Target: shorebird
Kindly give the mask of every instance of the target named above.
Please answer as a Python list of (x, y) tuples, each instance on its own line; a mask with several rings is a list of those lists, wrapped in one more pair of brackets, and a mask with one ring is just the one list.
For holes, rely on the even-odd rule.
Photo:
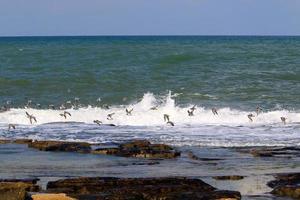
[(286, 124), (286, 119), (288, 118), (284, 117), (280, 117), (280, 118), (284, 125)]
[(71, 115), (69, 112), (65, 111), (63, 112), (65, 113), (58, 114), (61, 116), (65, 118), (66, 120), (68, 114), (70, 117)]
[(188, 116), (194, 116), (194, 112), (193, 114), (194, 110), (187, 110), (188, 114)]
[(262, 112), (262, 108), (259, 106), (256, 107), (256, 112), (257, 116)]
[(58, 108), (61, 110), (65, 110), (66, 108), (64, 104), (63, 104)]
[(218, 115), (217, 109), (215, 108), (213, 108), (211, 109), (213, 114), (216, 115)]
[(133, 108), (129, 110), (126, 108), (126, 115), (133, 115), (131, 114), (133, 110)]
[(30, 108), (32, 103), (32, 100), (28, 100), (25, 106), (25, 107)]
[(15, 129), (16, 129), (16, 125), (12, 124), (8, 124), (8, 130)]
[(76, 97), (74, 99), (75, 102), (79, 102), (80, 98)]
[(193, 113), (196, 109), (196, 105), (195, 105), (189, 109), (192, 111)]
[(32, 115), (30, 115), (27, 111), (26, 114), (27, 118), (29, 118), (31, 124), (32, 124), (32, 120), (35, 120), (33, 121), (37, 122), (36, 117)]
[(107, 109), (109, 109), (110, 108), (108, 104), (104, 104), (103, 103), (102, 108)]
[(157, 106), (153, 106), (155, 107), (151, 107), (150, 110), (158, 110)]
[(11, 109), (5, 105), (0, 108), (0, 113), (3, 112), (9, 111)]
[(113, 120), (112, 116), (116, 113), (111, 113), (107, 115), (107, 120)]
[(55, 106), (52, 104), (51, 104), (47, 106), (49, 107), (47, 108), (55, 110)]
[(37, 103), (36, 106), (37, 108), (41, 108), (41, 104)]
[(168, 114), (164, 114), (163, 117), (164, 117), (164, 121), (167, 122), (169, 121), (169, 115)]
[(167, 124), (171, 124), (169, 125), (174, 126), (174, 123), (172, 121), (168, 121)]
[(247, 116), (252, 123), (253, 121), (253, 119), (251, 118), (256, 117), (251, 113), (247, 115)]
[(93, 122), (100, 126), (102, 123), (102, 121), (98, 120), (94, 120)]

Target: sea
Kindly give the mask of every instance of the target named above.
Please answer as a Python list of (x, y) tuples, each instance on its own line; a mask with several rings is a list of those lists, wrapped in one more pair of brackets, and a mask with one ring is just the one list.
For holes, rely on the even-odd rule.
[[(163, 143), (181, 147), (186, 146), (221, 147), (270, 146), (300, 146), (300, 37), (284, 36), (75, 36), (71, 37), (0, 37), (0, 139), (28, 138), (38, 140), (84, 141), (86, 142), (112, 144), (135, 139), (147, 139), (153, 142)], [(31, 124), (26, 112), (36, 118)], [(173, 122), (173, 126), (164, 119), (165, 114), (169, 116), (169, 121)], [(189, 117), (188, 110), (194, 109), (193, 115)], [(15, 125), (15, 129), (8, 129), (9, 124)], [(95, 119), (101, 121), (100, 125), (94, 123)], [(212, 112), (213, 107), (217, 110), (217, 114)], [(247, 116), (253, 114), (252, 121)], [(127, 114), (126, 109), (132, 112)]]

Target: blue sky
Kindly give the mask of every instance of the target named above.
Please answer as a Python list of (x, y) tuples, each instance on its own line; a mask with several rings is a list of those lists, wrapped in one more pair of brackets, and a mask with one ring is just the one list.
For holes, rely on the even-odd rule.
[(31, 35), (300, 35), (300, 0), (0, 0), (0, 36)]

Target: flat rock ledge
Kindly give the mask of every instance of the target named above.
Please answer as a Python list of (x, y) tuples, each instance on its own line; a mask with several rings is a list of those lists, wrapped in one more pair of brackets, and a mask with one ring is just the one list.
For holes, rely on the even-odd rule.
[(89, 153), (91, 150), (91, 146), (89, 143), (81, 142), (72, 142), (54, 141), (33, 141), (28, 143), (28, 147), (33, 148), (35, 148), (42, 151), (59, 151), (70, 152)]
[(243, 153), (249, 153), (254, 157), (281, 157), (286, 158), (299, 157), (300, 155), (300, 147), (258, 147), (254, 148), (245, 148), (237, 149), (238, 152)]
[(149, 141), (145, 140), (137, 140), (135, 141), (134, 141), (122, 144), (115, 148), (99, 148), (92, 151), (92, 153), (97, 154), (113, 155), (117, 156), (128, 157), (146, 158), (159, 159), (168, 159), (175, 158), (179, 156), (180, 156), (180, 152), (175, 150), (171, 147), (167, 145), (163, 144), (151, 144)]
[(124, 178), (102, 177), (80, 177), (82, 178), (67, 179), (48, 182), (47, 187), (47, 192), (52, 193), (63, 193), (78, 200), (90, 200), (95, 199), (100, 200), (104, 199), (119, 200), (139, 200), (156, 200), (160, 199), (171, 200), (176, 200), (180, 199), (185, 200), (191, 199), (200, 200), (240, 200), (241, 196), (239, 192), (218, 190), (215, 188), (198, 179), (191, 179), (179, 177), (165, 178)]
[(271, 192), (272, 194), (277, 196), (288, 197), (296, 199), (300, 199), (300, 173), (286, 173), (282, 174), (277, 174), (273, 176), (275, 176), (275, 180), (268, 182), (268, 184), (267, 185), (273, 189)]

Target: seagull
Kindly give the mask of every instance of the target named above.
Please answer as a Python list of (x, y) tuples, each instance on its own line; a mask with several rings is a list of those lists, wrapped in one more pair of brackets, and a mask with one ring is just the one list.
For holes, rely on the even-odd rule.
[(116, 113), (111, 113), (107, 115), (107, 120), (113, 120), (112, 116)]
[(61, 116), (65, 118), (66, 120), (68, 114), (70, 117), (71, 115), (69, 112), (65, 111), (63, 112), (65, 113), (58, 114)]
[(32, 103), (32, 100), (28, 100), (26, 106), (24, 107), (30, 108)]
[(133, 115), (131, 113), (133, 110), (133, 108), (129, 110), (126, 108), (126, 115)]
[(286, 119), (288, 118), (284, 117), (282, 117), (280, 118), (284, 125), (286, 124)]
[(217, 109), (215, 108), (213, 108), (211, 109), (213, 114), (216, 115), (218, 115)]
[(194, 116), (193, 112), (195, 111), (193, 110), (187, 110), (188, 114), (188, 116)]
[(102, 121), (96, 120), (93, 121), (93, 122), (100, 126), (102, 123)]
[(16, 125), (12, 124), (8, 124), (8, 130), (15, 129), (16, 127)]
[(27, 111), (26, 114), (27, 118), (29, 118), (31, 124), (32, 124), (32, 120), (35, 120), (33, 121), (37, 122), (36, 117), (32, 115), (30, 115)]
[(169, 121), (169, 115), (168, 114), (164, 114), (163, 117), (164, 117), (164, 121), (167, 122)]
[(262, 112), (262, 108), (259, 106), (256, 107), (256, 112), (257, 116)]
[(253, 121), (253, 119), (251, 118), (256, 117), (251, 113), (247, 115), (247, 116), (252, 123)]

